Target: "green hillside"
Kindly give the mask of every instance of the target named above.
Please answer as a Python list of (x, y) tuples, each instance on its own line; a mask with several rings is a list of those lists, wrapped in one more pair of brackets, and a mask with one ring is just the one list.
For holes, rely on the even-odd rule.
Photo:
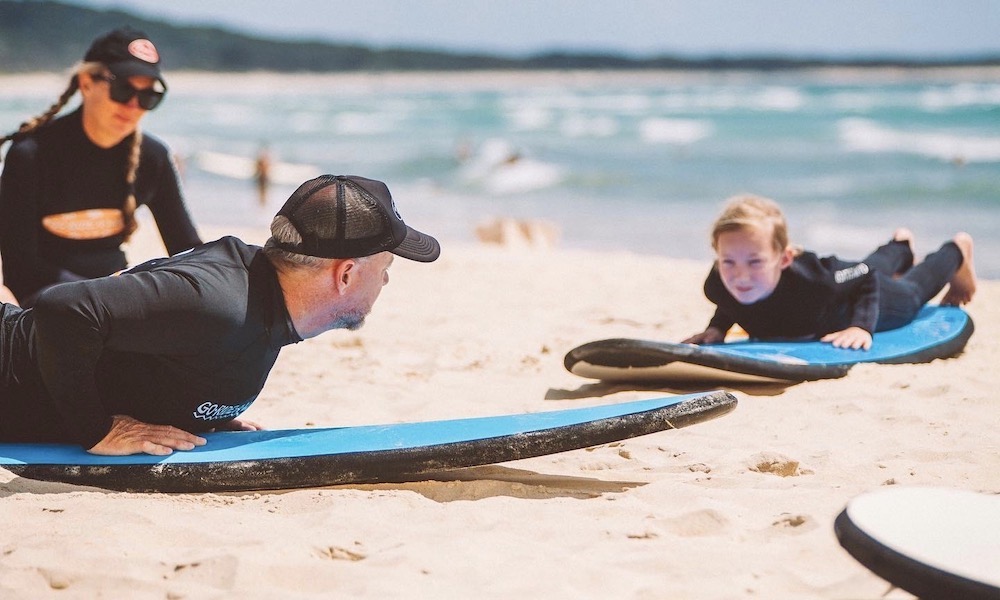
[(684, 59), (669, 56), (644, 58), (599, 54), (550, 53), (521, 58), (442, 52), (403, 48), (383, 49), (316, 41), (263, 39), (220, 28), (184, 26), (153, 20), (116, 10), (105, 11), (48, 1), (22, 0), (0, 0), (0, 72), (18, 72), (64, 70), (81, 59), (92, 39), (102, 32), (125, 25), (144, 30), (156, 44), (168, 70), (190, 69), (222, 72), (259, 70), (305, 72), (507, 69), (755, 69), (764, 70), (811, 67), (834, 64), (860, 66), (999, 65), (1000, 57), (977, 57), (925, 63), (887, 58), (851, 61), (829, 61), (820, 59), (773, 57)]

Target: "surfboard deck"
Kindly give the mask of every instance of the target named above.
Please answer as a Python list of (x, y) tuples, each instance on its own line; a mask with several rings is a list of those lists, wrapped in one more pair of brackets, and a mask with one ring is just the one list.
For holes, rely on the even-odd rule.
[(922, 599), (1000, 599), (1000, 495), (943, 488), (894, 486), (858, 496), (850, 501), (835, 521), (834, 528), (840, 544), (858, 561), (878, 576)]
[(136, 455), (121, 457), (91, 455), (78, 446), (53, 444), (0, 444), (0, 466), (22, 477), (137, 492), (218, 492), (327, 486), (340, 484), (415, 481), (426, 473), (516, 460), (584, 448), (690, 425), (723, 415), (734, 409), (738, 400), (723, 390), (555, 411), (487, 417), (337, 428), (205, 433), (208, 443), (191, 451), (177, 451), (167, 456)]
[(612, 381), (786, 382), (837, 378), (845, 376), (853, 365), (863, 362), (892, 363), (918, 363), (953, 356), (963, 349), (974, 330), (973, 322), (964, 310), (954, 307), (928, 305), (922, 308), (916, 319), (904, 327), (874, 334), (872, 349), (865, 351), (840, 349), (824, 342), (775, 342), (745, 341), (708, 345), (699, 345), (621, 338), (595, 341), (574, 348), (565, 355), (564, 365), (570, 372), (584, 377)]

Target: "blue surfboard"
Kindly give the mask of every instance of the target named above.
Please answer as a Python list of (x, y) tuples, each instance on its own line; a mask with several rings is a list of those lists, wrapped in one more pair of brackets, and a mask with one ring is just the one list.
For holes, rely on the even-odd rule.
[(788, 342), (741, 341), (722, 344), (698, 345), (622, 338), (601, 340), (584, 344), (568, 352), (564, 360), (565, 367), (572, 373), (585, 377), (610, 381), (743, 381), (802, 381), (843, 377), (854, 364), (865, 362), (890, 363), (915, 363), (953, 356), (964, 348), (974, 329), (971, 317), (961, 308), (929, 305), (922, 308), (916, 319), (904, 327), (874, 334), (872, 348), (866, 351), (835, 348), (830, 344), (816, 341)]
[(78, 446), (51, 444), (0, 444), (0, 467), (25, 478), (78, 484), (124, 491), (189, 492), (240, 491), (324, 486), (340, 484), (415, 481), (425, 474), (450, 469), (491, 464), (573, 450), (695, 424), (727, 413), (736, 407), (736, 398), (727, 392), (718, 391), (555, 411), (462, 419), (335, 428), (208, 433), (206, 446), (165, 456), (137, 455), (117, 457), (91, 455)]

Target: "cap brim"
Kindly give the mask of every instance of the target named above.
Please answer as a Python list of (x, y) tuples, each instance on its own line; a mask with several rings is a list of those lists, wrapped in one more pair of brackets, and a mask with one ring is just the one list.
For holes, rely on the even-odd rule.
[(407, 226), (407, 234), (403, 242), (390, 251), (392, 253), (401, 257), (420, 262), (433, 262), (440, 256), (440, 245), (436, 239)]
[(125, 78), (139, 76), (150, 77), (156, 79), (166, 89), (166, 84), (157, 66), (132, 60), (113, 63), (106, 66), (116, 77)]

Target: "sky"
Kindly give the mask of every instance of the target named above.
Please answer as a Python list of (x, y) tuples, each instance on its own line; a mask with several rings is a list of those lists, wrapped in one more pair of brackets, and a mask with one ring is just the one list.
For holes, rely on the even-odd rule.
[(407, 47), (459, 51), (478, 51), (519, 56), (554, 50), (614, 52), (638, 57), (665, 54), (696, 56), (718, 55), (733, 56), (771, 54), (820, 57), (896, 56), (918, 58), (937, 58), (1000, 55), (1000, 0), (346, 0), (62, 0), (69, 3), (99, 8), (119, 8), (185, 25), (216, 25), (255, 35), (284, 39), (316, 39), (339, 43), (357, 43), (374, 47)]

